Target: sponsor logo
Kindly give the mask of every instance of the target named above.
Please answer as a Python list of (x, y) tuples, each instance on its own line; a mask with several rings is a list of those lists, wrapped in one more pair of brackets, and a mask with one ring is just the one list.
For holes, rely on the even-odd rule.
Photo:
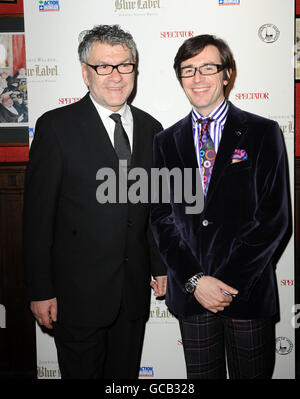
[(37, 374), (38, 378), (43, 379), (54, 379), (61, 378), (60, 371), (59, 369), (51, 369), (44, 367), (37, 367)]
[(4, 305), (0, 304), (0, 328), (6, 328), (6, 310)]
[(140, 369), (139, 376), (142, 377), (154, 377), (154, 372), (153, 367), (140, 367)]
[(75, 97), (77, 98), (59, 98), (58, 101), (60, 105), (66, 105), (74, 103), (80, 100), (82, 98), (78, 97), (79, 98)]
[(240, 4), (240, 0), (219, 0), (219, 5), (238, 5)]
[(35, 128), (29, 127), (29, 128), (29, 146), (30, 148), (34, 137), (35, 132), (34, 129)]
[(142, 10), (149, 9), (160, 8), (160, 0), (138, 0), (134, 1), (126, 0), (115, 0), (115, 9), (118, 10), (139, 10), (144, 9)]
[(287, 121), (287, 123), (279, 123), (280, 128), (282, 132), (285, 136), (286, 137), (293, 137), (294, 131), (294, 122), (292, 119), (291, 121)]
[(278, 337), (276, 340), (276, 350), (277, 354), (282, 355), (286, 355), (290, 353), (293, 349), (293, 344), (289, 338), (285, 337)]
[(266, 92), (262, 92), (254, 93), (256, 92), (251, 93), (236, 93), (235, 95), (235, 99), (238, 100), (269, 100), (270, 93)]
[(149, 316), (150, 316), (149, 322), (153, 321), (153, 319), (156, 319), (156, 321), (167, 322), (170, 320), (176, 320), (172, 313), (169, 311), (167, 307), (163, 307), (157, 306), (155, 308), (151, 308)]
[(41, 65), (37, 64), (33, 66), (35, 67), (29, 68), (27, 68), (27, 75), (29, 78), (32, 77), (49, 77), (58, 76), (58, 66), (56, 65), (52, 66), (46, 65)]
[(160, 38), (189, 38), (194, 36), (194, 31), (168, 31), (166, 32), (161, 32), (160, 34)]
[(266, 116), (270, 119), (276, 120), (278, 123), (282, 132), (286, 138), (294, 139), (294, 130), (295, 132), (294, 125), (294, 115), (270, 115), (270, 114)]
[(59, 1), (57, 0), (43, 0), (45, 1), (40, 0), (39, 3), (39, 10), (40, 12), (53, 11), (58, 11), (60, 10)]
[(43, 360), (42, 362), (40, 359), (37, 368), (37, 377), (40, 379), (59, 379), (61, 378), (61, 374), (58, 365), (57, 361), (47, 360)]
[(280, 283), (281, 286), (293, 286), (294, 284), (294, 280), (286, 280), (282, 279)]
[(58, 61), (54, 58), (49, 58), (35, 57), (26, 59), (27, 66), (27, 70), (26, 70), (28, 81), (33, 82), (39, 82), (43, 81), (54, 82), (60, 73)]
[(261, 40), (266, 43), (272, 43), (278, 40), (280, 33), (279, 29), (273, 24), (264, 24), (259, 28), (258, 35)]
[(154, 294), (152, 292), (151, 301), (151, 307), (150, 307), (148, 323), (153, 324), (172, 324), (177, 323), (177, 319), (176, 318), (169, 310), (166, 305), (164, 300), (157, 300)]

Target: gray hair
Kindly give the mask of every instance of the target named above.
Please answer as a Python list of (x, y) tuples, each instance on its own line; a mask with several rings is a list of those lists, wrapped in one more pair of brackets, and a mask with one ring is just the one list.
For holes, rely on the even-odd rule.
[(94, 42), (99, 42), (108, 44), (112, 45), (125, 45), (131, 50), (131, 54), (134, 62), (136, 61), (137, 55), (137, 50), (136, 45), (131, 34), (122, 30), (119, 25), (96, 25), (92, 30), (86, 30), (82, 31), (79, 35), (79, 40), (78, 53), (80, 62), (87, 63), (89, 56), (91, 47)]

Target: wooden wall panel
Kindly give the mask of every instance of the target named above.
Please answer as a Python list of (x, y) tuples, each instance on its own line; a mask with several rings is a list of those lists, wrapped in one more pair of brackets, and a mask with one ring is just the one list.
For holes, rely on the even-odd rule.
[(4, 305), (6, 313), (6, 321), (5, 328), (0, 328), (0, 377), (5, 377), (14, 378), (19, 377), (26, 378), (34, 378), (36, 374), (36, 359), (35, 326), (33, 318), (27, 304), (24, 289), (24, 276), (22, 258), (22, 216), (24, 181), (25, 165), (13, 165), (5, 164), (0, 167), (0, 304)]

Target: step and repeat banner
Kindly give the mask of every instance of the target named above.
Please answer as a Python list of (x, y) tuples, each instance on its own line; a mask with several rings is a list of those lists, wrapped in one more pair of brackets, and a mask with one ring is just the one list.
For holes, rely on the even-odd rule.
[[(190, 112), (190, 106), (176, 78), (172, 67), (175, 54), (185, 39), (200, 34), (214, 34), (226, 40), (233, 51), (237, 68), (237, 74), (229, 99), (237, 106), (248, 111), (276, 120), (282, 128), (289, 161), (291, 194), (294, 190), (293, 166), (294, 153), (294, 0), (288, 0), (83, 0), (58, 0), (54, 1), (24, 0), (30, 135), (32, 139), (36, 119), (47, 110), (76, 102), (85, 95), (87, 90), (82, 80), (80, 64), (77, 57), (78, 35), (83, 30), (92, 28), (95, 24), (118, 24), (133, 35), (139, 51), (139, 69), (137, 91), (133, 104), (151, 114), (167, 127)], [(139, 378), (186, 378), (182, 343), (177, 319), (171, 314), (164, 303), (153, 296), (151, 300), (151, 309), (147, 325)], [(281, 317), (276, 328), (276, 364), (273, 378), (295, 378), (294, 313), (294, 250), (292, 237), (276, 269), (280, 299)], [(37, 326), (37, 369), (39, 378), (60, 378), (53, 338)]]

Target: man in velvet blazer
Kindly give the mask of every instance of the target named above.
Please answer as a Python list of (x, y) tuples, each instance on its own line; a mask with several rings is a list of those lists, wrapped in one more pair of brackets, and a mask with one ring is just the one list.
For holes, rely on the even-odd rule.
[[(280, 129), (277, 122), (243, 111), (224, 99), (224, 89), (230, 79), (234, 65), (232, 54), (227, 44), (222, 40), (210, 35), (201, 35), (185, 41), (176, 54), (174, 66), (178, 78), (193, 108), (190, 114), (154, 138), (154, 166), (158, 168), (199, 169), (198, 179), (203, 179), (204, 206), (200, 214), (186, 214), (186, 203), (176, 203), (171, 199), (170, 203), (159, 203), (152, 206), (152, 221), (154, 234), (168, 270), (166, 303), (179, 319), (183, 342), (188, 378), (226, 378), (225, 347), (230, 378), (267, 378), (271, 377), (275, 347), (272, 318), (277, 311), (276, 283), (274, 273), (273, 256), (287, 228), (288, 212), (285, 155)], [(207, 179), (203, 165), (204, 150), (198, 147), (198, 133), (206, 123), (205, 118), (209, 118), (210, 134), (216, 155), (207, 187)], [(174, 192), (174, 187), (171, 182), (169, 191)]]
[(119, 159), (114, 148), (117, 138), (113, 135), (116, 124), (109, 116), (113, 113), (120, 113), (123, 126), (120, 133), (127, 135), (132, 150), (130, 168), (141, 167), (149, 172), (152, 162), (152, 146), (154, 134), (163, 129), (161, 124), (151, 116), (126, 102), (134, 87), (136, 50), (132, 36), (115, 25), (111, 26), (101, 25), (83, 33), (79, 47), (79, 53), (84, 81), (89, 88), (89, 93), (77, 103), (48, 112), (38, 119), (26, 176), (24, 212), (24, 248), (27, 288), (32, 310), (38, 322), (48, 328), (53, 328), (62, 378), (137, 378), (146, 318), (149, 314), (151, 274), (155, 277), (151, 284), (157, 296), (164, 295), (165, 277), (166, 272), (155, 243), (149, 224), (150, 204), (114, 203), (102, 203), (96, 192), (102, 182), (96, 174), (103, 168), (110, 168), (119, 178)]

